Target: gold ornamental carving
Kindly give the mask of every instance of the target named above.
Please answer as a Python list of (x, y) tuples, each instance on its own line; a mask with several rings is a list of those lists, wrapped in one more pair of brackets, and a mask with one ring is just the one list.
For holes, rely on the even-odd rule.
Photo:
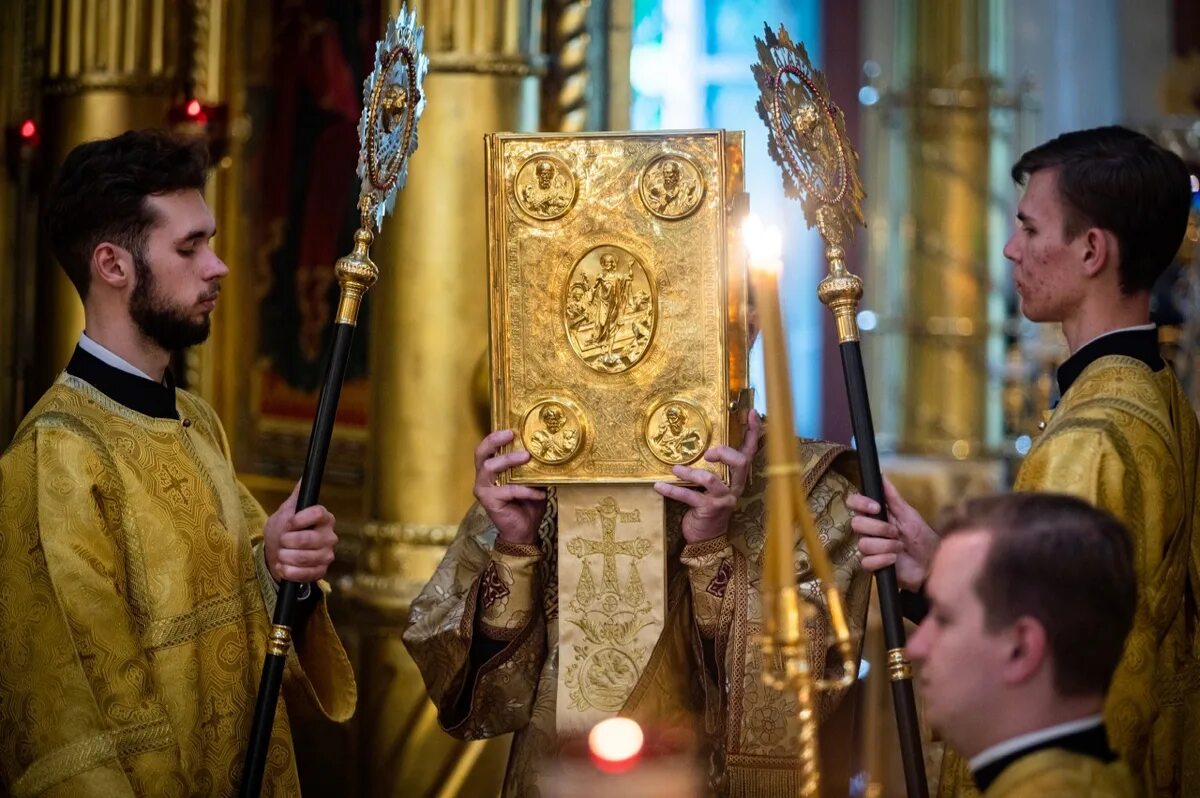
[(604, 127), (595, 113), (595, 93), (605, 91), (603, 79), (597, 80), (598, 54), (594, 34), (589, 28), (589, 16), (593, 16), (591, 0), (554, 0), (546, 5), (547, 26), (546, 35), (550, 58), (550, 68), (543, 86), (542, 96), (544, 129), (573, 132)]
[(670, 466), (687, 462), (725, 477), (725, 468), (702, 460), (704, 449), (731, 439), (731, 401), (745, 386), (745, 274), (742, 260), (732, 249), (742, 210), (741, 135), (718, 130), (659, 133), (556, 135), (493, 134), (487, 138), (487, 174), (493, 427), (518, 429), (517, 446), (529, 450), (533, 459), (506, 476), (507, 481), (526, 484), (677, 481)]
[[(192, 16), (182, 4), (157, 2), (148, 7), (134, 0), (77, 0), (73, 2), (47, 4), (46, 15), (45, 80), (42, 89), (46, 95), (59, 96), (94, 91), (126, 92), (161, 96), (168, 99), (179, 78), (182, 48), (182, 20)], [(203, 22), (203, 16), (192, 21)]]

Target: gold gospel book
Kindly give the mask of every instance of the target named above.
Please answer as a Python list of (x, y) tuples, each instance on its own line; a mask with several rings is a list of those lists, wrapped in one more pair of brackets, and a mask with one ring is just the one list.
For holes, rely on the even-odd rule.
[(492, 428), (513, 428), (518, 434), (513, 446), (529, 450), (531, 462), (512, 471), (508, 481), (531, 484), (676, 481), (670, 469), (678, 463), (708, 469), (727, 479), (724, 467), (702, 459), (710, 446), (740, 440), (742, 399), (746, 394), (746, 277), (739, 230), (745, 207), (741, 132), (709, 131), (551, 135), (493, 134), (486, 137), (486, 191), (489, 249)]

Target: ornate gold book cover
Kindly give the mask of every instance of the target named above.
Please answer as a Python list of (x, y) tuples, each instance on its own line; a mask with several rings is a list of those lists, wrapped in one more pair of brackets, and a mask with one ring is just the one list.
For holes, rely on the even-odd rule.
[(511, 482), (531, 483), (676, 481), (670, 470), (675, 463), (707, 468), (727, 478), (724, 467), (703, 460), (704, 451), (741, 433), (731, 409), (746, 383), (745, 264), (737, 234), (745, 203), (742, 179), (742, 134), (714, 131), (556, 135), (491, 134), (486, 140), (490, 302), (492, 427), (518, 430), (515, 446), (530, 450), (532, 461), (511, 473)]

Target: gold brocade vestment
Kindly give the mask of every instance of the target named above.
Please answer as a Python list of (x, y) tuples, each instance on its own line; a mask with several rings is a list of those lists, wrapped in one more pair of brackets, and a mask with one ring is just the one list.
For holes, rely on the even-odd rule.
[[(764, 535), (763, 516), (765, 450), (761, 443), (753, 474), (731, 520), (728, 534), (699, 544), (683, 545), (680, 526), (685, 506), (667, 501), (668, 604), (664, 631), (639, 682), (619, 713), (653, 727), (670, 726), (692, 728), (713, 754), (714, 786), (718, 794), (742, 797), (794, 794), (797, 790), (797, 709), (794, 698), (763, 685), (759, 649), (750, 642), (761, 626), (758, 584)], [(472, 508), (432, 580), (414, 602), (404, 640), (424, 678), (444, 728), (457, 737), (475, 739), (516, 732), (503, 791), (506, 796), (534, 795), (540, 769), (557, 754), (556, 710), (558, 619), (556, 566), (543, 552), (554, 552), (555, 508), (552, 500), (539, 532), (539, 545), (515, 546), (496, 540), (496, 530), (480, 507)], [(843, 447), (815, 442), (798, 443), (814, 520), (831, 559), (853, 635), (860, 644), (870, 585), (850, 530), (846, 500), (857, 468)], [(807, 596), (823, 600), (802, 541), (796, 548), (796, 571)], [(818, 642), (811, 649), (815, 673), (825, 673), (826, 648)], [(825, 718), (841, 696), (822, 693), (816, 710)], [(824, 617), (809, 626), (813, 641), (828, 640)], [(721, 673), (712, 674), (702, 661), (705, 646), (710, 646)]]
[[(175, 394), (181, 420), (148, 417), (123, 406), (80, 379), (64, 373), (28, 415), (0, 464), (0, 789), (15, 796), (220, 796), (236, 794), (276, 591), (263, 559), (261, 540), (266, 514), (236, 478), (223, 431), (211, 407), (182, 390)], [(290, 699), (308, 698), (333, 720), (345, 720), (353, 713), (356, 691), (350, 666), (321, 600), (297, 635), (284, 680)], [(266, 768), (263, 795), (292, 796), (300, 794), (285, 703), (279, 706)]]
[(1138, 798), (1141, 793), (1126, 764), (1121, 759), (1107, 764), (1092, 757), (1059, 749), (1050, 748), (1035, 752), (1018, 760), (1007, 767), (984, 794), (984, 798)]
[[(1170, 367), (1154, 371), (1137, 359), (1114, 355), (1099, 358), (1087, 366), (1065, 394), (1018, 473), (1014, 490), (1068, 493), (1080, 497), (1118, 517), (1132, 532), (1139, 593), (1138, 610), (1105, 705), (1105, 724), (1113, 750), (1127, 763), (1147, 796), (1200, 796), (1200, 620), (1197, 616), (1200, 593), (1200, 542), (1196, 537), (1200, 519), (1196, 484), (1200, 446), (1197, 418)], [(962, 796), (977, 795), (963, 761), (948, 752), (940, 794)]]

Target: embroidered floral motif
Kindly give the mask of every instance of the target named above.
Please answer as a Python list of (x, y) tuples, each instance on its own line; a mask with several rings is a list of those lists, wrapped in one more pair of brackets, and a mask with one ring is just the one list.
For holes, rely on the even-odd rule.
[(490, 562), (483, 575), (481, 586), (481, 597), (483, 609), (489, 611), (502, 612), (506, 604), (511, 591), (500, 576), (495, 562)]
[(765, 745), (772, 745), (780, 742), (783, 738), (786, 730), (786, 726), (782, 711), (772, 702), (768, 702), (755, 708), (751, 715), (751, 727), (757, 734), (761, 743)]
[(706, 589), (709, 594), (719, 599), (723, 598), (727, 589), (732, 572), (732, 564), (727, 558), (721, 564)]

